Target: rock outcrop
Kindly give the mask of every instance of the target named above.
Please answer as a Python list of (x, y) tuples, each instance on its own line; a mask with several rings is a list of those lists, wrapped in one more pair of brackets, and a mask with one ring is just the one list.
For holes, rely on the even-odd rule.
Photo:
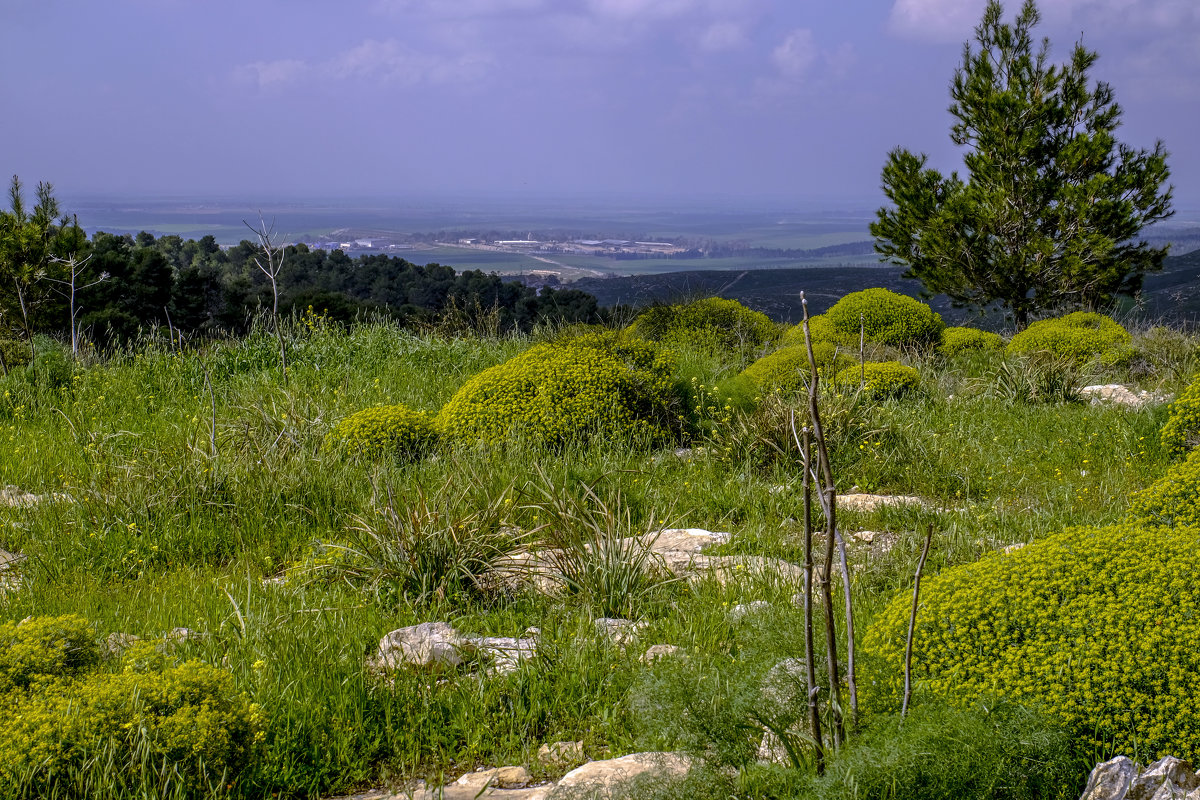
[(458, 779), (443, 786), (430, 786), (421, 781), (398, 791), (381, 790), (344, 797), (336, 800), (587, 800), (609, 797), (626, 782), (646, 775), (660, 781), (685, 778), (691, 766), (691, 760), (685, 756), (673, 753), (648, 752), (589, 762), (567, 773), (557, 782), (531, 786), (532, 778), (523, 766), (510, 766), (480, 770), (462, 775)]
[(534, 638), (491, 637), (462, 635), (446, 622), (428, 622), (393, 630), (382, 638), (375, 653), (367, 662), (368, 668), (376, 672), (385, 672), (404, 668), (430, 672), (439, 672), (457, 668), (473, 658), (486, 661), (493, 672), (502, 673), (515, 671), (524, 660), (536, 654), (538, 641)]
[(1084, 387), (1080, 390), (1081, 397), (1090, 398), (1092, 405), (1107, 404), (1112, 404), (1134, 409), (1166, 402), (1170, 399), (1168, 396), (1137, 389), (1119, 384), (1107, 384), (1105, 385), (1092, 385)]
[(1143, 770), (1126, 756), (1118, 756), (1110, 760), (1099, 764), (1092, 770), (1081, 800), (1200, 800), (1200, 776), (1193, 769), (1190, 763), (1168, 755)]

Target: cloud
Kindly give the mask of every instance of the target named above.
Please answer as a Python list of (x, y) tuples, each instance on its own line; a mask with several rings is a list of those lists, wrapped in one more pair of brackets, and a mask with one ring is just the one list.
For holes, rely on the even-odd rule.
[(369, 39), (326, 60), (312, 63), (296, 59), (253, 62), (234, 68), (234, 79), (239, 82), (256, 84), (260, 88), (289, 84), (303, 79), (318, 78), (337, 80), (355, 80), (408, 85), (467, 83), (476, 81), (485, 77), (491, 65), (491, 58), (485, 54), (470, 54), (444, 55), (414, 51), (393, 39), (380, 40)]
[(674, 17), (692, 10), (696, 5), (695, 0), (589, 0), (588, 7), (599, 16), (630, 20), (653, 20)]
[(739, 48), (747, 43), (747, 37), (745, 29), (741, 24), (727, 20), (712, 23), (701, 35), (698, 42), (701, 49), (708, 52), (715, 52)]
[(772, 51), (771, 59), (781, 75), (788, 80), (795, 81), (803, 80), (818, 59), (820, 54), (811, 29), (799, 28), (790, 32), (781, 43)]
[(896, 0), (889, 18), (889, 28), (893, 33), (910, 38), (939, 42), (953, 41), (960, 42), (969, 38), (982, 16), (986, 0)]
[(259, 88), (266, 88), (273, 85), (288, 83), (301, 77), (308, 71), (309, 67), (304, 61), (296, 59), (279, 59), (281, 60), (252, 62), (235, 68), (234, 73), (235, 80), (240, 82), (256, 84)]
[[(1039, 7), (1047, 24), (1054, 27), (1085, 24), (1090, 30), (1124, 32), (1134, 29), (1172, 31), (1184, 27), (1200, 27), (1200, 5), (1193, 0), (1043, 0)], [(986, 0), (895, 0), (889, 19), (889, 29), (895, 34), (909, 38), (935, 42), (962, 42), (970, 39), (983, 14)], [(1019, 11), (1019, 2), (1006, 3), (1006, 16), (1010, 19)]]
[(407, 16), (416, 13), (432, 16), (458, 18), (491, 17), (539, 11), (547, 6), (546, 0), (375, 0), (372, 7), (375, 12), (398, 16)]
[(411, 85), (424, 82), (440, 84), (475, 81), (485, 75), (491, 59), (484, 55), (466, 54), (450, 57), (416, 52), (402, 45), (394, 39), (382, 40), (369, 39), (340, 54), (325, 65), (323, 71), (339, 79), (363, 78)]

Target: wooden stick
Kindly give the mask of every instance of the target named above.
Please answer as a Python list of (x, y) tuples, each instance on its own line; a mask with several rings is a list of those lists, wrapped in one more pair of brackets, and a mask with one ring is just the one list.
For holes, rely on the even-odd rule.
[(822, 589), (822, 600), (825, 614), (827, 657), (830, 687), (830, 698), (833, 726), (833, 742), (835, 747), (840, 747), (845, 738), (840, 689), (840, 673), (838, 661), (836, 624), (833, 608), (831, 577), (836, 535), (836, 490), (820, 418), (818, 397), (819, 375), (813, 348), (805, 294), (801, 292), (805, 341), (810, 366), (809, 397), (809, 416), (817, 446), (818, 465), (823, 483), (820, 493), (825, 522), (826, 545), (824, 562), (819, 576)]
[(933, 524), (929, 523), (915, 577), (913, 598), (906, 643), (904, 675), (904, 691), (902, 705), (901, 716), (902, 720), (907, 712), (911, 697), (911, 667), (912, 651), (918, 605), (921, 576), (927, 557), (933, 532)]
[[(810, 428), (806, 425), (803, 429), (803, 439), (796, 442), (801, 451), (803, 471), (804, 515), (804, 598), (803, 602), (804, 618), (807, 702), (811, 737), (814, 744), (817, 774), (823, 776), (825, 769), (824, 746), (821, 729), (818, 702), (819, 688), (816, 678), (813, 627), (812, 592), (813, 564), (812, 547), (811, 437)], [(791, 417), (793, 438), (797, 438), (795, 428), (795, 415), (793, 410)]]

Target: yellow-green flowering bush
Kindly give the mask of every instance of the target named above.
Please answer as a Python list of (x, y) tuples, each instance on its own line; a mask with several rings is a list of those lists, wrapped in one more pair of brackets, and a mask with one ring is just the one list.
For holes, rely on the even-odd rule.
[(1048, 353), (1057, 358), (1072, 361), (1079, 366), (1096, 359), (1105, 365), (1115, 365), (1127, 360), (1133, 352), (1130, 347), (1131, 337), (1125, 328), (1107, 316), (1092, 312), (1075, 312), (1062, 317), (1038, 321), (1013, 337), (1006, 350), (1011, 354), (1025, 354)]
[(25, 688), (34, 683), (50, 679), (72, 677), (90, 669), (99, 662), (99, 653), (95, 631), (83, 618), (76, 615), (55, 617), (36, 617), (17, 623), (10, 622), (0, 623), (0, 694)]
[(1146, 526), (1163, 526), (1170, 527), (1187, 526), (1200, 527), (1200, 450), (1193, 450), (1183, 463), (1175, 465), (1161, 478), (1145, 489), (1132, 495), (1128, 519), (1132, 522)]
[[(918, 694), (943, 699), (960, 707), (1000, 698), (1041, 709), (1061, 721), (1073, 733), (1075, 746), (1083, 754), (1136, 752), (1146, 762), (1169, 753), (1192, 761), (1200, 756), (1200, 614), (1200, 586), (1189, 568), (1200, 559), (1200, 528), (1165, 529), (1125, 524), (1099, 529), (1073, 528), (1008, 554), (996, 553), (977, 562), (951, 568), (923, 582), (913, 650), (913, 678)], [(872, 686), (870, 703), (881, 710), (898, 708), (902, 694), (904, 652), (912, 592), (898, 594), (875, 620), (863, 640), (864, 663), (873, 664), (866, 684)]]
[(1162, 444), (1169, 450), (1177, 455), (1188, 451), (1200, 444), (1200, 374), (1193, 381), (1168, 407), (1168, 418), (1160, 433)]
[[(23, 686), (12, 682), (0, 695), (0, 793), (26, 796), (53, 793), (54, 785), (66, 775), (94, 769), (107, 771), (136, 786), (140, 776), (153, 783), (161, 776), (138, 773), (168, 763), (182, 782), (196, 790), (218, 782), (231, 783), (251, 755), (263, 718), (246, 694), (236, 691), (230, 672), (195, 660), (178, 664), (147, 642), (134, 646), (123, 658), (116, 673), (101, 671), (80, 672), (84, 665), (62, 654), (82, 652), (73, 643), (92, 630), (78, 617), (35, 618), (14, 626), (5, 626), (6, 663), (32, 665), (23, 672), (35, 678)], [(95, 667), (97, 648), (91, 638), (86, 661)], [(57, 663), (65, 668), (56, 674), (37, 672)]]
[(835, 385), (848, 389), (857, 388), (864, 377), (863, 390), (864, 396), (874, 399), (880, 399), (902, 396), (917, 389), (919, 385), (920, 377), (916, 369), (894, 361), (888, 362), (869, 362), (864, 365), (855, 365), (839, 370), (834, 379)]
[(764, 314), (747, 308), (735, 300), (712, 297), (687, 303), (652, 306), (641, 313), (630, 326), (629, 332), (639, 337), (669, 344), (683, 344), (712, 349), (729, 349), (758, 348), (778, 338), (777, 326)]
[(1005, 345), (1003, 338), (995, 333), (968, 327), (949, 327), (944, 330), (941, 344), (937, 348), (937, 353), (949, 358), (964, 352), (975, 351), (1000, 351), (1004, 349)]
[[(826, 315), (817, 315), (809, 318), (809, 330), (813, 343), (824, 342), (849, 346), (851, 342), (849, 338), (840, 336)], [(805, 345), (805, 337), (802, 322), (788, 328), (784, 333), (782, 339), (782, 344), (786, 346)], [(856, 332), (852, 342), (856, 347), (859, 339)]]
[[(793, 393), (804, 389), (806, 378), (811, 372), (806, 346), (801, 344), (785, 347), (758, 360), (740, 374), (749, 379), (763, 392)], [(854, 358), (830, 342), (816, 342), (813, 346), (813, 353), (820, 373), (843, 369), (856, 362)]]
[(674, 359), (651, 342), (598, 333), (535, 346), (504, 363), (486, 370), (467, 381), (441, 410), (437, 421), (446, 436), (466, 441), (502, 442), (511, 436), (522, 436), (551, 445), (590, 436), (666, 438), (677, 425), (680, 411), (673, 380)]
[(897, 347), (926, 346), (936, 344), (940, 339), (945, 325), (941, 317), (926, 304), (916, 299), (881, 288), (872, 288), (843, 296), (825, 315), (840, 341), (857, 342), (860, 334), (860, 322), (866, 341)]
[(326, 436), (326, 446), (330, 449), (373, 458), (391, 455), (407, 459), (420, 457), (433, 448), (439, 439), (434, 417), (424, 412), (413, 410), (403, 405), (392, 405), (364, 409), (341, 420)]

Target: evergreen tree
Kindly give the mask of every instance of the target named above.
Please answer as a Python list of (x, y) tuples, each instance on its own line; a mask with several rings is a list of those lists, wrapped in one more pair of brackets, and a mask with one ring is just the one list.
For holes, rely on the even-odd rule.
[(1145, 272), (1160, 269), (1167, 250), (1136, 240), (1143, 227), (1171, 215), (1171, 188), (1162, 189), (1169, 174), (1162, 142), (1151, 151), (1135, 150), (1114, 138), (1122, 112), (1109, 85), (1087, 78), (1098, 55), (1077, 43), (1065, 65), (1050, 65), (1048, 38), (1035, 49), (1032, 31), (1041, 18), (1033, 0), (1026, 0), (1013, 25), (1005, 24), (999, 0), (989, 0), (973, 44), (968, 41), (951, 86), (952, 142), (967, 149), (963, 160), (969, 175), (964, 182), (955, 171), (948, 178), (926, 165), (927, 157), (899, 148), (891, 152), (883, 170), (883, 189), (894, 207), (881, 208), (870, 228), (883, 259), (908, 266), (905, 276), (919, 279), (930, 293), (944, 293), (958, 304), (982, 308), (998, 302), (1007, 308), (1021, 329), (1039, 312), (1067, 308), (1097, 308), (1119, 295), (1138, 292)]

